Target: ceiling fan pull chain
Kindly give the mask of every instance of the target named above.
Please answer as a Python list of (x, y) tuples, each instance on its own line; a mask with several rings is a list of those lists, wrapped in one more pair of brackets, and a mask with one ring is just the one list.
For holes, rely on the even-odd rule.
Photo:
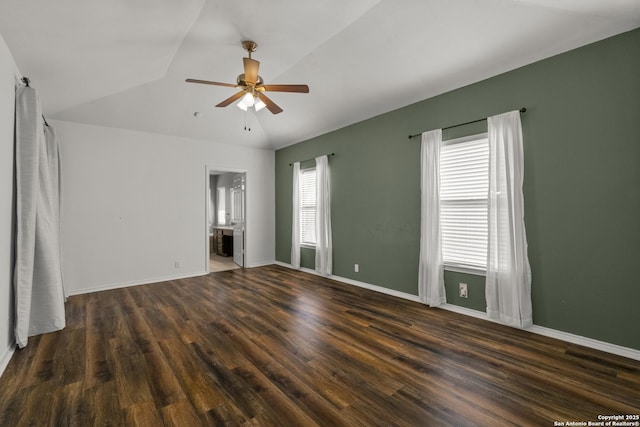
[(250, 122), (248, 125), (247, 115), (247, 111), (245, 111), (244, 114), (244, 130), (247, 131), (251, 131), (250, 124)]

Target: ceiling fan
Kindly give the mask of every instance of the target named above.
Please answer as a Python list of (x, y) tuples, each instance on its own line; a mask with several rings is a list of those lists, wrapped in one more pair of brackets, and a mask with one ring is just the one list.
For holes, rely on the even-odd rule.
[(308, 93), (310, 88), (306, 85), (288, 84), (273, 84), (265, 85), (262, 77), (258, 75), (258, 71), (260, 62), (251, 58), (251, 54), (256, 50), (257, 44), (253, 41), (243, 41), (242, 46), (248, 53), (248, 58), (243, 58), (244, 70), (243, 74), (238, 75), (236, 84), (194, 79), (186, 79), (186, 82), (221, 86), (239, 88), (240, 91), (216, 105), (216, 107), (225, 107), (237, 100), (241, 98), (243, 99), (238, 103), (238, 107), (246, 111), (248, 107), (253, 106), (256, 112), (265, 107), (273, 114), (277, 114), (284, 111), (263, 93), (268, 91), (277, 92), (285, 92)]

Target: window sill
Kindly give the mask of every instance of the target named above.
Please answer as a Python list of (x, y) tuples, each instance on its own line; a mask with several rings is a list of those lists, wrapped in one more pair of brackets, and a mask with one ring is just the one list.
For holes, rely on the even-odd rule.
[(448, 264), (444, 263), (444, 270), (474, 275), (481, 276), (486, 276), (486, 270), (477, 267), (458, 265), (452, 264)]

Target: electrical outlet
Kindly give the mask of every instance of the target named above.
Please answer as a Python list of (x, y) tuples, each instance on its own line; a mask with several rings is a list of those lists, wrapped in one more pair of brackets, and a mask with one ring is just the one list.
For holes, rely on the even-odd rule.
[(359, 272), (359, 264), (354, 264), (354, 272)]
[(175, 261), (174, 265), (176, 269), (182, 268), (181, 267), (181, 262), (179, 261)]
[(459, 296), (462, 298), (468, 298), (468, 287), (466, 283), (459, 283)]

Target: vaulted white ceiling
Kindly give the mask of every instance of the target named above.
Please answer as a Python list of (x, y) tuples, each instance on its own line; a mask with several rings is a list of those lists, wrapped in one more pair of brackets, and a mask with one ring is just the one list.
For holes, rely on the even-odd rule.
[[(32, 79), (32, 85), (38, 89), (46, 116), (54, 119), (165, 134), (264, 148), (279, 148), (625, 31), (640, 27), (640, 0), (281, 0), (268, 2), (263, 0), (1, 0), (0, 32), (15, 57), (21, 72)], [(237, 91), (232, 88), (191, 84), (185, 82), (186, 77), (233, 83), (242, 70), (242, 57), (247, 55), (239, 43), (247, 38), (259, 43), (253, 58), (261, 61), (260, 74), (267, 83), (309, 84), (310, 94), (268, 93), (285, 112), (274, 116), (267, 109), (246, 114), (233, 105), (221, 109), (213, 106)], [(245, 132), (245, 120), (252, 130)]]

